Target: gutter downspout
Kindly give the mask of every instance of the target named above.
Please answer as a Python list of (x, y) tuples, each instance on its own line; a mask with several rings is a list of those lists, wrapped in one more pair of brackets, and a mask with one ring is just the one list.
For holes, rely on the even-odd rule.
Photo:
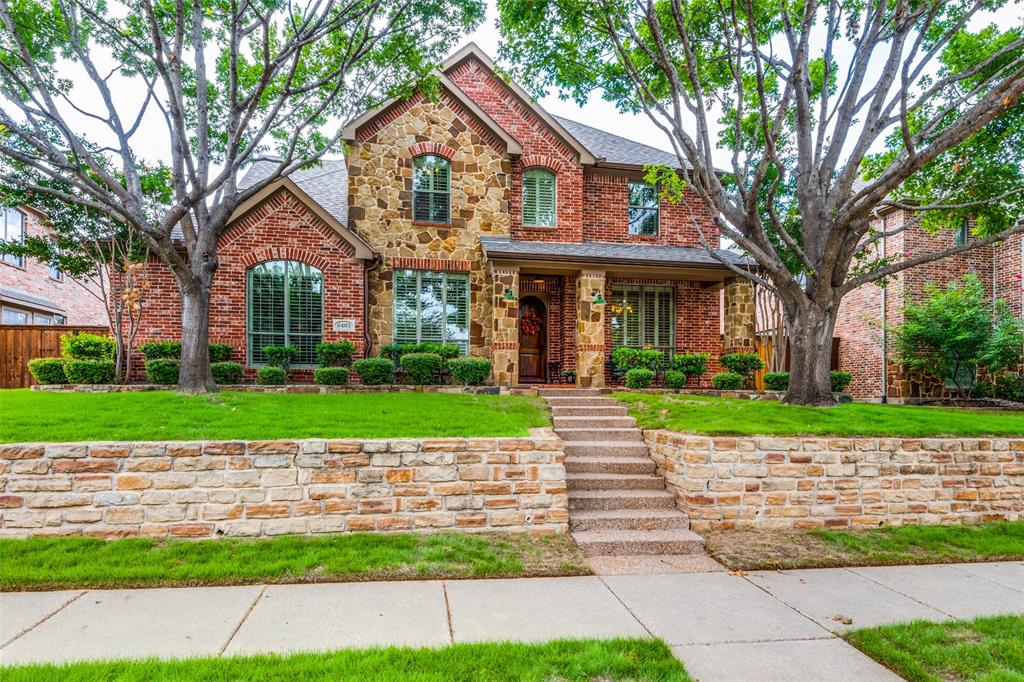
[(368, 327), (369, 315), (369, 301), (370, 273), (379, 269), (383, 264), (383, 259), (378, 253), (374, 258), (372, 264), (368, 267), (364, 267), (364, 285), (363, 308), (363, 314), (364, 358), (369, 358), (372, 345)]

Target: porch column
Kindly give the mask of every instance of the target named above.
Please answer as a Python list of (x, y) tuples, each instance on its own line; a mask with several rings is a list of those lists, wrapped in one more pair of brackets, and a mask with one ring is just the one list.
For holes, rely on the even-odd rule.
[(518, 303), (519, 291), (519, 267), (495, 267), (492, 271), (493, 293), (492, 301), (493, 321), (491, 344), (492, 371), (494, 384), (509, 386), (518, 384), (519, 376), (519, 307)]
[(748, 352), (756, 352), (755, 342), (756, 332), (756, 316), (753, 283), (741, 277), (733, 277), (725, 281), (724, 296), (724, 318), (723, 353)]
[(577, 387), (602, 387), (604, 383), (605, 332), (604, 315), (605, 304), (594, 303), (595, 291), (603, 300), (605, 289), (605, 271), (583, 270), (576, 277), (577, 315), (575, 341)]

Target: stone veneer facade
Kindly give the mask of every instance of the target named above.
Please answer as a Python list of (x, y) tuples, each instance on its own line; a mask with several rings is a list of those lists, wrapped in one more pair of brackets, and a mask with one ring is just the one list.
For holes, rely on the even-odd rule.
[(540, 430), (528, 438), (468, 438), (405, 440), (316, 440), (21, 444), (0, 445), (0, 537), (52, 534), (112, 537), (134, 536), (173, 537), (260, 536), (368, 531), (503, 530), (545, 534), (566, 532), (568, 519), (563, 445), (550, 431)]
[(844, 438), (706, 437), (660, 430), (643, 432), (652, 456), (681, 510), (688, 514), (693, 530), (748, 528), (842, 528), (906, 524), (969, 523), (1024, 519), (1024, 438)]

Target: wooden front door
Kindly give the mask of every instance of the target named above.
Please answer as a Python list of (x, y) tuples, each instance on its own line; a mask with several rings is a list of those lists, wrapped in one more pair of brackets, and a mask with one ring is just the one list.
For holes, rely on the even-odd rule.
[(543, 302), (537, 297), (530, 296), (522, 298), (520, 302), (519, 333), (519, 377), (521, 382), (544, 382), (546, 378), (546, 359), (547, 311)]

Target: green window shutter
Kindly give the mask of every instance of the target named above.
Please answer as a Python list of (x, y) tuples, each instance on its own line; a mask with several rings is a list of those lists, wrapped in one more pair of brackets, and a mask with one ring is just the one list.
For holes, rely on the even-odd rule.
[(557, 187), (556, 178), (554, 174), (544, 169), (531, 169), (524, 172), (523, 177), (523, 225), (532, 226), (553, 227), (556, 223), (556, 193)]

